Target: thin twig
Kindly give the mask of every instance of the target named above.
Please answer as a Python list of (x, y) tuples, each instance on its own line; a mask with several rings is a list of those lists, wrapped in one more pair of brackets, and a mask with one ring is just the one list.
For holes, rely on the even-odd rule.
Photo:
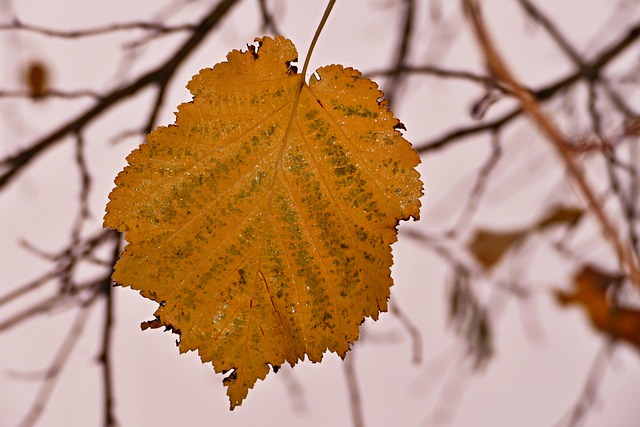
[(0, 31), (17, 30), (26, 31), (50, 37), (70, 39), (108, 34), (113, 32), (137, 30), (151, 31), (156, 33), (163, 34), (175, 32), (194, 31), (198, 25), (188, 24), (173, 26), (167, 26), (152, 22), (141, 22), (119, 23), (101, 27), (82, 30), (65, 31), (52, 29), (24, 23), (19, 20), (15, 19), (9, 24), (4, 24), (0, 25)]
[[(48, 89), (38, 94), (38, 99), (49, 98), (71, 99), (84, 98), (93, 98), (97, 100), (101, 99), (102, 95), (94, 91), (88, 90), (65, 91), (56, 89)], [(33, 98), (33, 94), (29, 91), (25, 90), (0, 90), (0, 98), (18, 98), (29, 99)]]
[[(584, 68), (576, 71), (542, 88), (531, 92), (533, 97), (540, 103), (551, 99), (559, 92), (568, 90), (587, 76), (599, 75), (611, 62), (623, 53), (640, 38), (640, 23), (636, 23), (626, 35), (596, 55), (593, 60), (587, 62)], [(455, 129), (440, 137), (416, 145), (416, 150), (421, 154), (441, 149), (456, 141), (472, 136), (481, 134), (489, 130), (498, 130), (520, 116), (525, 111), (519, 106), (492, 121), (470, 126), (462, 127)]]
[(80, 208), (80, 213), (78, 217), (78, 233), (79, 235), (82, 222), (90, 217), (89, 198), (92, 180), (86, 161), (85, 152), (85, 141), (81, 132), (76, 133), (75, 156), (75, 160), (80, 176), (80, 192), (79, 196)]
[(448, 69), (436, 66), (431, 66), (427, 65), (421, 66), (413, 66), (404, 64), (399, 67), (390, 69), (374, 70), (365, 74), (365, 76), (370, 78), (378, 76), (392, 76), (399, 71), (409, 74), (423, 74), (441, 78), (448, 78), (465, 80), (481, 84), (484, 86), (496, 86), (497, 82), (492, 77), (467, 71), (456, 70)]
[(389, 305), (391, 314), (395, 316), (410, 336), (412, 344), (412, 363), (419, 365), (422, 361), (422, 347), (423, 349), (422, 339), (420, 331), (413, 323), (409, 317), (405, 315), (403, 311), (400, 310), (396, 301)]
[(495, 130), (492, 134), (492, 150), (489, 157), (482, 166), (478, 174), (473, 188), (471, 191), (466, 204), (453, 228), (447, 234), (452, 237), (464, 230), (477, 210), (480, 201), (484, 193), (491, 173), (494, 169), (502, 155), (502, 150), (499, 141), (499, 133)]
[[(44, 410), (59, 377), (60, 373), (67, 363), (72, 352), (80, 338), (86, 324), (92, 305), (96, 298), (92, 298), (80, 307), (75, 319), (56, 355), (46, 374), (42, 384), (30, 409), (24, 419), (20, 422), (19, 427), (31, 427), (38, 421)], [(95, 296), (100, 295), (96, 291)]]
[(305, 399), (305, 391), (298, 379), (292, 373), (292, 369), (288, 364), (284, 364), (278, 372), (278, 376), (283, 380), (293, 412), (297, 414), (304, 415), (309, 414), (309, 410), (308, 405)]
[(281, 34), (278, 28), (272, 13), (268, 9), (266, 0), (258, 0), (260, 10), (262, 18), (262, 27), (263, 31), (271, 31), (271, 33), (276, 35)]
[[(118, 425), (117, 419), (115, 415), (114, 403), (111, 353), (112, 345), (112, 339), (114, 320), (114, 294), (112, 290), (113, 283), (109, 274), (102, 285), (102, 292), (105, 298), (105, 306), (104, 321), (102, 335), (102, 347), (98, 359), (102, 370), (104, 411), (104, 427), (112, 427)], [(122, 233), (111, 232), (113, 244), (112, 259), (112, 264), (114, 266), (120, 255), (122, 239)]]
[[(571, 427), (575, 427), (579, 425), (595, 402), (601, 384), (612, 355), (615, 345), (612, 341), (608, 340), (598, 352), (592, 364), (585, 384), (581, 394), (569, 414), (568, 414), (554, 426), (558, 427), (562, 426)], [(566, 424), (562, 421), (566, 419)]]
[(56, 279), (60, 276), (62, 268), (58, 267), (43, 274), (39, 277), (15, 289), (0, 297), (0, 306), (11, 302), (39, 288), (47, 283)]
[(50, 296), (39, 301), (40, 302), (33, 303), (29, 306), (1, 322), (0, 323), (0, 333), (10, 329), (16, 326), (26, 320), (30, 320), (36, 316), (50, 311), (57, 307), (62, 303), (68, 300), (68, 295), (60, 293)]
[(528, 0), (518, 0), (520, 4), (529, 16), (541, 25), (547, 32), (560, 48), (575, 64), (581, 68), (584, 68), (584, 63), (577, 51), (560, 31), (557, 27), (544, 13)]
[(343, 365), (348, 392), (350, 406), (352, 418), (352, 427), (365, 427), (363, 410), (362, 407), (362, 402), (356, 374), (355, 357), (353, 348), (345, 357)]
[(409, 54), (411, 37), (413, 30), (415, 15), (415, 0), (404, 0), (404, 13), (402, 19), (402, 29), (396, 49), (396, 56), (392, 70), (391, 77), (391, 81), (387, 84), (386, 91), (386, 97), (391, 106), (398, 89), (402, 76), (405, 63)]

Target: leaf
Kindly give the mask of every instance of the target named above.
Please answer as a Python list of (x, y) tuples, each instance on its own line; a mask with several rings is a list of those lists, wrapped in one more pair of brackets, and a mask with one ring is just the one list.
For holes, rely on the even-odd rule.
[(503, 255), (515, 244), (521, 241), (526, 235), (526, 231), (503, 232), (479, 229), (477, 230), (468, 246), (469, 252), (487, 269), (489, 269), (499, 262)]
[(43, 63), (38, 61), (34, 61), (29, 64), (25, 71), (25, 80), (31, 97), (35, 99), (39, 99), (43, 97), (48, 87), (48, 74), (49, 74), (47, 66)]
[(537, 226), (540, 231), (548, 227), (561, 224), (566, 224), (570, 227), (576, 226), (581, 219), (584, 213), (583, 209), (577, 207), (565, 206), (557, 206), (542, 220), (541, 220)]
[(581, 208), (573, 207), (557, 206), (548, 214), (535, 225), (507, 232), (481, 229), (477, 229), (468, 245), (468, 249), (471, 254), (485, 269), (489, 270), (499, 263), (505, 254), (514, 246), (519, 244), (532, 233), (537, 231), (541, 231), (549, 227), (558, 225), (565, 224), (569, 227), (574, 227), (580, 220), (584, 212)]
[(610, 291), (621, 284), (624, 276), (611, 274), (603, 271), (594, 266), (586, 265), (573, 279), (573, 292), (569, 293), (560, 291), (556, 291), (556, 299), (562, 306), (573, 305), (581, 306), (588, 314), (592, 325), (599, 331), (613, 338), (625, 341), (640, 350), (640, 311), (630, 308), (622, 307), (617, 303), (613, 303)]
[(197, 350), (203, 362), (213, 361), (214, 371), (228, 374), (224, 381), (232, 408), (241, 404), (253, 384), (286, 361), (292, 366), (305, 357), (318, 363), (327, 349), (344, 357), (365, 318), (386, 310), (390, 290), (391, 244), (396, 241), (398, 220), (418, 219), (422, 186), (416, 168), (420, 158), (396, 129), (398, 125), (376, 85), (355, 70), (336, 65), (319, 68), (307, 85), (289, 64), (298, 59), (294, 44), (283, 37), (257, 39), (260, 48), (228, 53), (227, 61), (200, 72), (188, 85), (194, 100), (179, 106), (175, 124), (152, 131), (145, 142), (127, 157), (129, 165), (117, 176), (104, 219), (105, 226), (126, 232), (127, 244), (115, 269), (114, 280), (161, 304), (146, 327), (164, 326), (180, 335), (179, 351)]

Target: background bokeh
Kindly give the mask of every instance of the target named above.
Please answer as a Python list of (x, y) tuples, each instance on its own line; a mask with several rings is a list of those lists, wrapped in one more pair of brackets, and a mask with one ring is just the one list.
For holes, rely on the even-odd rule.
[[(335, 354), (328, 354), (320, 365), (303, 362), (258, 382), (242, 406), (230, 413), (221, 379), (193, 353), (178, 355), (174, 334), (157, 330), (141, 332), (139, 324), (151, 318), (156, 305), (129, 289), (112, 289), (113, 339), (110, 348), (115, 413), (120, 426), (246, 426), (258, 423), (277, 426), (352, 425), (353, 391), (356, 385), (366, 426), (566, 426), (578, 405), (585, 404), (584, 426), (635, 426), (640, 412), (635, 400), (640, 388), (638, 349), (623, 342), (612, 347), (589, 324), (584, 310), (558, 307), (553, 291), (571, 288), (573, 274), (589, 262), (615, 272), (619, 267), (596, 222), (586, 214), (574, 230), (563, 225), (534, 233), (491, 269), (484, 269), (465, 248), (476, 230), (525, 230), (558, 205), (582, 206), (552, 148), (523, 117), (496, 131), (451, 140), (440, 149), (424, 149), (420, 169), (425, 186), (421, 221), (402, 224), (394, 250), (392, 312), (362, 326), (362, 337), (348, 357), (349, 370)], [(11, 27), (17, 17), (23, 23), (62, 32), (130, 22), (160, 22), (167, 26), (198, 22), (218, 2), (199, 0), (77, 1), (1, 0), (0, 11), (0, 158), (18, 153), (102, 100), (91, 95), (30, 97), (28, 90), (28, 69), (39, 62), (46, 71), (46, 87), (67, 93), (87, 90), (106, 95), (167, 60), (189, 35), (189, 29), (165, 34), (139, 29), (111, 31), (91, 36), (64, 37)], [(421, 149), (454, 130), (491, 122), (515, 107), (516, 102), (500, 95), (482, 119), (471, 118), (470, 108), (493, 88), (472, 79), (438, 75), (428, 72), (405, 72), (393, 78), (407, 6), (413, 2), (412, 30), (405, 65), (435, 67), (487, 76), (486, 67), (457, 1), (338, 0), (315, 51), (310, 70), (331, 62), (353, 67), (371, 76), (393, 95), (390, 107), (406, 126), (405, 138)], [(44, 255), (58, 253), (100, 232), (104, 208), (116, 174), (124, 167), (126, 154), (140, 144), (158, 92), (152, 85), (118, 103), (81, 129), (82, 149), (90, 179), (86, 217), (81, 214), (82, 171), (77, 162), (78, 139), (70, 132), (0, 189), (0, 298), (52, 270), (57, 263)], [(79, 300), (69, 295), (11, 327), (0, 327), (0, 426), (17, 426), (32, 409), (45, 373), (62, 350), (74, 324), (84, 328), (58, 376), (37, 426), (90, 426), (104, 424), (102, 373), (97, 360), (102, 343), (106, 304), (98, 300), (78, 323)], [(483, 0), (485, 20), (504, 56), (526, 87), (539, 88), (575, 71), (575, 64), (516, 1)], [(265, 27), (259, 1), (241, 0), (178, 69), (168, 85), (153, 125), (173, 123), (176, 106), (191, 99), (185, 85), (194, 74), (223, 60), (226, 54), (273, 30)], [(638, 1), (585, 0), (567, 1), (535, 1), (587, 61), (621, 38), (640, 21)], [(451, 290), (457, 276), (454, 264), (446, 253), (471, 271), (470, 292), (491, 323), (490, 356), (477, 367), (466, 336), (455, 331), (456, 319), (451, 317)], [(324, 1), (266, 0), (279, 32), (294, 41), (303, 58), (325, 7)], [(589, 87), (585, 84), (567, 89), (544, 105), (566, 133), (578, 140), (594, 133), (589, 113)], [(640, 108), (637, 77), (640, 44), (636, 41), (607, 68), (607, 78), (632, 108)], [(604, 196), (606, 210), (626, 225), (613, 193), (606, 160), (597, 151), (580, 156), (595, 189)], [(53, 280), (9, 304), (0, 305), (0, 325), (43, 300), (59, 295), (63, 281)], [(74, 284), (103, 275), (108, 266), (84, 261), (72, 271)], [(598, 99), (605, 134), (614, 134), (622, 123), (604, 96)], [(637, 171), (637, 136), (620, 141), (620, 162)], [(112, 252), (106, 244), (94, 256), (107, 263)], [(346, 372), (355, 372), (356, 382), (348, 383)], [(622, 186), (632, 186), (633, 179), (622, 178)], [(594, 386), (593, 400), (584, 396)], [(632, 294), (629, 304), (640, 306)], [(638, 215), (629, 222), (638, 227)]]

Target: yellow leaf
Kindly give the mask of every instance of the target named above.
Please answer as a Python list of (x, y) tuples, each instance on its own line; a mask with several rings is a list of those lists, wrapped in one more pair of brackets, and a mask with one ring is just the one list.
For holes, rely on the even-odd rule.
[(166, 327), (180, 334), (179, 351), (197, 350), (203, 362), (212, 361), (215, 371), (229, 373), (224, 380), (233, 410), (243, 400), (258, 378), (263, 380), (271, 367), (277, 368), (286, 361), (293, 366), (306, 355), (311, 361), (319, 362), (327, 349), (344, 357), (366, 316), (376, 319), (380, 311), (386, 311), (390, 290), (391, 244), (396, 241), (398, 220), (418, 219), (422, 186), (416, 169), (420, 157), (394, 127), (398, 125), (376, 85), (355, 70), (336, 65), (320, 68), (308, 84), (288, 65), (298, 57), (294, 44), (283, 37), (257, 39), (261, 47), (244, 52), (235, 50), (212, 69), (203, 69), (188, 85), (194, 100), (179, 106), (175, 125), (159, 128), (149, 134), (146, 142), (128, 156), (128, 166), (119, 174), (107, 208), (105, 226), (125, 231), (128, 244), (115, 268), (114, 281), (160, 303), (150, 327)]

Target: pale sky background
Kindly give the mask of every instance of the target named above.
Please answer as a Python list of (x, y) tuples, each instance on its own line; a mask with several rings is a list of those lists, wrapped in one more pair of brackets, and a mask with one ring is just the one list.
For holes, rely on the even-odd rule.
[[(444, 230), (458, 214), (489, 151), (488, 141), (481, 139), (426, 157), (419, 169), (426, 189), (420, 223), (403, 223), (395, 246), (391, 305), (396, 303), (422, 332), (423, 362), (412, 364), (411, 341), (395, 316), (383, 313), (377, 323), (365, 322), (364, 334), (354, 352), (366, 426), (554, 426), (579, 397), (603, 339), (588, 328), (585, 315), (577, 309), (558, 310), (550, 289), (567, 287), (572, 272), (550, 248), (554, 233), (537, 238), (530, 257), (495, 273), (506, 280), (525, 277), (534, 295), (524, 304), (491, 290), (488, 279), (477, 288), (483, 299), (495, 298), (495, 354), (484, 371), (471, 375), (464, 369), (463, 346), (447, 325), (447, 267), (443, 261), (402, 234), (413, 227), (434, 235)], [(342, 362), (332, 353), (321, 364), (301, 363), (258, 382), (241, 407), (230, 413), (221, 377), (193, 353), (179, 355), (173, 334), (157, 330), (141, 332), (139, 323), (151, 319), (156, 305), (129, 289), (115, 288), (116, 322), (113, 353), (116, 412), (122, 426), (305, 426), (352, 425)], [(16, 245), (21, 238), (45, 250), (57, 251), (67, 243), (79, 188), (76, 168), (72, 167), (73, 145), (70, 139), (44, 155), (0, 197), (0, 295), (38, 274), (50, 265)], [(0, 88), (20, 88), (20, 68), (35, 58), (50, 65), (54, 87), (107, 89), (161, 62), (185, 36), (167, 36), (147, 45), (124, 75), (119, 72), (122, 45), (133, 37), (130, 32), (70, 41), (23, 33), (0, 33)], [(552, 150), (522, 121), (503, 135), (504, 159), (495, 172), (495, 185), (486, 195), (474, 222), (487, 227), (511, 228), (530, 223), (554, 199), (553, 189), (564, 176)], [(340, 0), (333, 11), (311, 61), (313, 68), (337, 62), (366, 72), (387, 67), (393, 57), (399, 16), (393, 0)], [(33, 373), (48, 367), (75, 314), (61, 309), (0, 334), (0, 427), (15, 426), (31, 405), (39, 382), (16, 378), (16, 373)], [(95, 359), (99, 347), (102, 307), (95, 309), (38, 426), (92, 426), (102, 424), (100, 372)], [(529, 85), (536, 86), (570, 72), (571, 66), (539, 30), (524, 22), (514, 1), (485, 0), (488, 22), (516, 73)], [(94, 221), (85, 231), (89, 234), (98, 228), (115, 175), (124, 167), (126, 155), (142, 141), (133, 137), (115, 145), (109, 142), (118, 132), (145, 123), (152, 94), (148, 90), (127, 101), (87, 129), (88, 161), (93, 174), (91, 208)], [(469, 106), (483, 94), (477, 85), (423, 78), (403, 93), (394, 112), (407, 127), (406, 138), (417, 145), (457, 124), (468, 123)], [(10, 4), (22, 21), (63, 30), (149, 19), (167, 1), (18, 0)], [(229, 50), (242, 48), (260, 34), (256, 1), (244, 0), (178, 71), (158, 119), (160, 124), (172, 124), (177, 105), (191, 98), (184, 86), (194, 74), (223, 60)], [(607, 370), (596, 402), (584, 426), (634, 426), (639, 418), (640, 362), (636, 349), (620, 344)], [(11, 153), (93, 103), (92, 99), (66, 101), (51, 99), (34, 106), (28, 101), (0, 100), (0, 155)], [(611, 15), (611, 0), (559, 1), (537, 1), (570, 35), (574, 43), (597, 51), (620, 34), (603, 31)], [(419, 1), (415, 63), (439, 57), (437, 66), (484, 71), (467, 28), (453, 40), (444, 56), (434, 51), (436, 30), (424, 1)], [(280, 31), (297, 45), (302, 61), (326, 2), (274, 0)], [(588, 219), (578, 241), (585, 244), (579, 256), (613, 265), (608, 247), (589, 245), (598, 239), (596, 224)], [(171, 23), (195, 21), (212, 3), (197, 0), (172, 17)], [(455, 23), (459, 2), (442, 0), (444, 19)], [(293, 381), (301, 387), (302, 393), (292, 397), (288, 388)], [(440, 416), (450, 406), (455, 414), (445, 423)], [(0, 309), (0, 320), (21, 307)], [(446, 396), (457, 395), (456, 388), (464, 390), (455, 404)], [(9, 1), (1, 1), (0, 20)], [(596, 163), (591, 176), (604, 172)]]

